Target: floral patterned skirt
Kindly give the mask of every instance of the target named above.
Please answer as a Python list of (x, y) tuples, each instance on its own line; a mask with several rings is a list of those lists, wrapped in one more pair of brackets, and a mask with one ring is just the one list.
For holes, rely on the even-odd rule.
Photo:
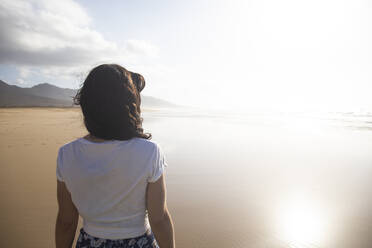
[(148, 229), (143, 235), (134, 238), (122, 239), (117, 239), (113, 240), (94, 237), (86, 233), (82, 227), (76, 244), (76, 248), (159, 248), (159, 247), (151, 230), (152, 229)]

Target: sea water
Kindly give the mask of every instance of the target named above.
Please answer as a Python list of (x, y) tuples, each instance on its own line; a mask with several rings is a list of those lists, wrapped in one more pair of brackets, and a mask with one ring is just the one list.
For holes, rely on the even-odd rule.
[(167, 157), (168, 165), (166, 174), (168, 187), (168, 203), (175, 220), (177, 238), (179, 247), (264, 247), (268, 248), (289, 247), (366, 248), (372, 246), (372, 113), (236, 113), (196, 110), (161, 110), (144, 113), (144, 127), (163, 148)]

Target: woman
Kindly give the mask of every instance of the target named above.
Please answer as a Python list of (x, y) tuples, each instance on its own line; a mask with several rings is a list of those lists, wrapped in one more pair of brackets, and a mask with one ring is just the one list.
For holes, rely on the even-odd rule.
[(59, 149), (57, 161), (57, 196), (59, 208), (56, 223), (55, 236), (56, 248), (72, 247), (77, 226), (79, 213), (83, 220), (83, 225), (75, 247), (111, 247), (134, 247), (145, 248), (150, 247), (175, 248), (174, 239), (173, 224), (166, 205), (166, 195), (163, 171), (167, 165), (160, 147), (154, 142), (150, 141), (151, 135), (143, 132), (140, 114), (140, 92), (145, 86), (144, 78), (140, 74), (133, 73), (116, 64), (104, 64), (93, 69), (89, 74), (74, 99), (75, 103), (80, 105), (84, 116), (84, 122), (89, 134), (64, 145)]

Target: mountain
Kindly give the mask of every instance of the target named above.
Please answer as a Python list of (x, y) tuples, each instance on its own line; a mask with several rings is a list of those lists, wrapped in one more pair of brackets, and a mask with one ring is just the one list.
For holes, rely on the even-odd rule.
[(181, 107), (179, 106), (164, 100), (150, 96), (145, 96), (141, 95), (141, 106), (148, 107)]
[(65, 88), (60, 88), (54, 85), (46, 83), (42, 83), (34, 86), (30, 88), (25, 88), (23, 89), (27, 90), (28, 94), (36, 96), (45, 97), (62, 100), (66, 100), (68, 101), (72, 100), (72, 97), (76, 95), (77, 90)]
[[(24, 88), (17, 86), (8, 84), (1, 80), (0, 81), (0, 107), (74, 107), (72, 97), (76, 95), (77, 89), (61, 88), (51, 84), (45, 83), (39, 84), (29, 88)], [(177, 106), (166, 101), (154, 97), (148, 96), (142, 96), (142, 105), (145, 107), (172, 107)]]
[[(36, 106), (40, 106), (47, 107), (45, 106), (56, 107), (72, 107), (72, 101), (67, 97), (54, 98), (53, 95), (58, 93), (54, 88), (55, 93), (50, 96), (47, 94), (42, 94), (49, 91), (49, 85), (43, 84), (40, 91), (38, 86), (36, 86), (29, 88), (23, 88), (13, 85), (9, 85), (0, 79), (0, 107), (21, 107)], [(62, 90), (61, 95), (65, 95), (64, 89), (53, 86), (54, 87)]]

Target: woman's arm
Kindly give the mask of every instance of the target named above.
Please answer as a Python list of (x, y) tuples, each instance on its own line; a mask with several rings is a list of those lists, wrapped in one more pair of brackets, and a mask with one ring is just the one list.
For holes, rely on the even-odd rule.
[(72, 201), (71, 196), (69, 192), (66, 187), (65, 183), (57, 180), (57, 193), (58, 207), (59, 207), (56, 221), (55, 232), (55, 238), (56, 248), (71, 248), (75, 235), (78, 222), (78, 218), (79, 214), (75, 206)]
[(165, 181), (162, 175), (157, 181), (153, 183), (149, 183), (147, 189), (147, 207), (151, 228), (160, 247), (161, 248), (175, 248), (175, 242), (173, 226), (172, 220), (167, 208), (166, 201), (166, 196)]

